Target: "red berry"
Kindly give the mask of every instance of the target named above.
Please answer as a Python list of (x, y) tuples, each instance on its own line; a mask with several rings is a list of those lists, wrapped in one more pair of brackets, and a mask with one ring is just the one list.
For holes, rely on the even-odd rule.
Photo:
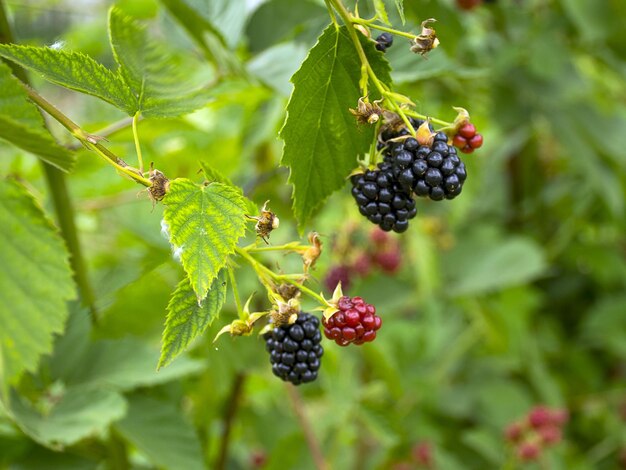
[(468, 145), (468, 139), (458, 134), (456, 134), (453, 138), (453, 145), (457, 147), (458, 148), (462, 148)]
[(265, 466), (268, 460), (267, 455), (263, 450), (256, 450), (251, 454), (250, 458), (251, 468), (259, 469)]
[(565, 409), (554, 409), (552, 410), (551, 411), (551, 422), (556, 426), (561, 426), (565, 424), (568, 420), (569, 418), (569, 414), (567, 410)]
[(458, 129), (457, 135), (459, 135), (463, 137), (468, 140), (472, 138), (476, 135), (476, 129), (474, 125), (470, 123), (467, 123), (462, 126)]
[(375, 313), (375, 309), (372, 305), (365, 303), (361, 297), (352, 297), (342, 296), (337, 303), (337, 311), (328, 319), (323, 319), (324, 333), (327, 338), (333, 340), (341, 346), (345, 346), (351, 343), (359, 344), (372, 341), (376, 338), (376, 331), (382, 326), (382, 320)]
[(482, 0), (457, 0), (457, 6), (462, 9), (466, 10), (470, 10), (481, 4)]
[(371, 270), (371, 259), (367, 254), (363, 253), (357, 257), (352, 266), (352, 270), (360, 276), (363, 277), (367, 276)]
[(375, 254), (373, 258), (374, 262), (382, 269), (382, 271), (388, 274), (395, 274), (398, 270), (400, 268), (402, 259), (399, 247), (395, 247), (395, 249), (381, 252)]
[(461, 152), (468, 154), (473, 152), (474, 151), (474, 147), (473, 149), (469, 144), (464, 147), (461, 148)]
[(519, 442), (524, 432), (524, 427), (522, 423), (516, 422), (507, 426), (504, 433), (506, 440), (512, 443), (516, 443)]
[(391, 238), (389, 234), (378, 227), (375, 227), (370, 233), (370, 238), (372, 242), (376, 245), (385, 245), (390, 239)]
[(528, 416), (528, 420), (531, 426), (536, 429), (547, 425), (552, 423), (552, 412), (548, 407), (541, 405), (535, 407), (529, 412)]
[(474, 149), (480, 148), (483, 144), (483, 137), (481, 134), (477, 134), (471, 138), (468, 143), (468, 145)]
[(325, 279), (325, 284), (328, 290), (333, 291), (340, 281), (342, 285), (342, 288), (346, 290), (349, 288), (351, 279), (351, 272), (350, 268), (344, 265), (340, 265), (331, 268), (328, 272)]
[(539, 429), (538, 433), (541, 439), (541, 442), (546, 445), (553, 445), (561, 441), (562, 435), (560, 428), (557, 426), (552, 425), (548, 425)]
[(537, 443), (528, 441), (529, 442), (524, 442), (519, 445), (517, 449), (517, 454), (521, 461), (532, 461), (537, 459), (540, 453), (540, 448)]

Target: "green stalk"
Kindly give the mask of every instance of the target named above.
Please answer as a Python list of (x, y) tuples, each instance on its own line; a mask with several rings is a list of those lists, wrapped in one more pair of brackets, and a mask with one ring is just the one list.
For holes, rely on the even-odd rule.
[[(70, 254), (70, 264), (73, 271), (73, 276), (79, 291), (80, 297), (84, 305), (88, 307), (95, 321), (96, 315), (95, 298), (87, 272), (86, 265), (82, 252), (75, 223), (75, 212), (70, 198), (64, 173), (60, 170), (45, 162), (41, 161), (47, 185), (53, 201), (57, 222)], [(0, 43), (14, 43), (14, 37), (6, 13), (4, 1), (0, 0)], [(30, 83), (24, 69), (13, 63), (8, 63), (16, 77), (26, 84)]]

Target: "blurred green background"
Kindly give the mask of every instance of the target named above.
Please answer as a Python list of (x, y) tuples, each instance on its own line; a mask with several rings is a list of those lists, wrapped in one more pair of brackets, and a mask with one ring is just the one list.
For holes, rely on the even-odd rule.
[[(452, 0), (405, 0), (406, 25), (402, 25), (392, 2), (386, 3), (395, 27), (416, 32), (424, 19), (434, 17), (441, 45), (424, 59), (409, 52), (409, 44), (399, 37), (387, 53), (397, 90), (413, 98), (421, 113), (452, 121), (454, 105), (467, 108), (486, 142), (482, 149), (464, 158), (469, 176), (460, 198), (445, 202), (418, 201), (418, 215), (408, 232), (397, 238), (401, 247), (401, 267), (394, 276), (376, 271), (353, 279), (349, 292), (374, 304), (385, 323), (375, 343), (342, 349), (328, 341), (318, 381), (300, 388), (303, 406), (330, 469), (427, 468), (412, 457), (412, 447), (427, 442), (437, 469), (541, 468), (578, 470), (626, 468), (626, 241), (624, 209), (626, 173), (626, 4), (623, 0), (498, 0), (465, 12)], [(214, 333), (237, 316), (231, 295), (218, 321), (168, 376), (154, 371), (168, 299), (182, 273), (159, 229), (163, 209), (84, 150), (68, 179), (100, 315), (97, 325), (87, 325), (84, 313), (75, 307), (67, 334), (58, 340), (53, 357), (44, 361), (38, 374), (24, 378), (19, 391), (45, 409), (66, 386), (107, 383), (125, 404), (85, 408), (68, 420), (49, 418), (50, 434), (86, 429), (73, 444), (49, 449), (31, 439), (0, 413), (0, 466), (17, 469), (158, 468), (176, 469), (219, 468), (314, 469), (304, 434), (283, 384), (273, 376), (260, 337), (224, 338), (212, 345)], [(289, 79), (330, 19), (322, 1), (124, 0), (116, 3), (131, 16), (148, 21), (154, 33), (185, 57), (199, 59), (205, 64), (193, 72), (221, 79), (209, 106), (179, 120), (144, 120), (139, 127), (145, 158), (170, 177), (203, 178), (197, 173), (204, 161), (232, 178), (259, 206), (269, 199), (282, 224), (270, 239), (275, 244), (297, 239), (286, 169), (279, 167), (282, 145), (277, 136), (291, 88)], [(112, 3), (101, 1), (32, 0), (7, 2), (18, 42), (83, 51), (111, 67), (113, 62), (107, 39), (107, 10)], [(324, 251), (311, 280), (312, 289), (322, 291), (327, 271), (371, 249), (368, 222), (359, 215), (347, 187), (328, 201), (312, 226), (323, 236)], [(539, 464), (520, 464), (503, 437), (503, 428), (540, 403), (566, 408), (570, 414), (562, 443), (545, 451)], [(33, 78), (36, 89), (87, 130), (94, 131), (125, 117), (110, 106)], [(0, 141), (0, 174), (20, 174), (54, 214), (37, 159)], [(267, 308), (260, 284), (245, 266), (237, 272), (242, 297), (257, 291), (255, 308)], [(127, 128), (111, 137), (108, 145), (117, 154), (134, 161), (132, 134)], [(298, 270), (298, 257), (266, 257), (271, 266)], [(230, 449), (221, 464), (224, 430), (228, 428)], [(373, 9), (363, 0), (358, 7), (364, 17)]]

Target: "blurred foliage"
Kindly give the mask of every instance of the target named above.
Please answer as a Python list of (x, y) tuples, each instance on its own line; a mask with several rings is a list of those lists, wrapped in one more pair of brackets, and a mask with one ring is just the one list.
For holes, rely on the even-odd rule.
[[(451, 106), (467, 107), (486, 142), (481, 151), (465, 158), (469, 176), (461, 197), (449, 203), (420, 202), (412, 228), (400, 238), (403, 265), (395, 277), (376, 273), (354, 282), (349, 292), (375, 304), (385, 323), (376, 342), (360, 348), (340, 349), (328, 341), (319, 380), (298, 389), (329, 468), (388, 468), (411, 459), (411, 447), (424, 440), (431, 444), (437, 469), (513, 468), (512, 451), (502, 437), (503, 428), (538, 402), (566, 408), (571, 412), (563, 442), (544, 455), (543, 469), (615, 469), (626, 444), (626, 197), (626, 3), (621, 0), (499, 0), (466, 13), (451, 0), (405, 1), (403, 27), (392, 1), (386, 2), (391, 23), (414, 32), (425, 18), (436, 18), (441, 45), (426, 60), (411, 54), (401, 37), (387, 53), (398, 90), (414, 98), (421, 113), (452, 120)], [(75, 307), (65, 331), (37, 372), (24, 377), (10, 400), (17, 404), (19, 428), (0, 407), (0, 466), (15, 469), (160, 468), (216, 468), (225, 429), (231, 442), (225, 468), (252, 468), (255, 454), (267, 455), (266, 469), (314, 469), (307, 442), (282, 384), (272, 375), (262, 342), (258, 337), (212, 340), (221, 325), (237, 316), (231, 294), (220, 317), (187, 355), (157, 373), (158, 347), (168, 299), (183, 273), (160, 232), (162, 210), (87, 151), (79, 151), (76, 167), (68, 179), (78, 214), (77, 222), (97, 298), (98, 322), (88, 325), (86, 313)], [(259, 205), (269, 199), (282, 224), (271, 238), (275, 245), (297, 239), (286, 169), (279, 167), (282, 147), (277, 138), (291, 86), (288, 81), (330, 19), (321, 1), (123, 0), (117, 6), (129, 16), (153, 19), (153, 34), (210, 65), (213, 75), (223, 77), (207, 107), (183, 118), (140, 122), (144, 161), (154, 161), (167, 176), (195, 178), (203, 162), (225, 174)], [(113, 62), (106, 38), (107, 3), (31, 0), (8, 4), (19, 43), (38, 45), (60, 43), (110, 66)], [(364, 241), (371, 227), (359, 216), (347, 189), (333, 195), (310, 226), (322, 233), (325, 250), (314, 274), (314, 290), (321, 291), (326, 271), (338, 263), (337, 242), (350, 226)], [(33, 79), (36, 88), (86, 129), (94, 132), (124, 116), (104, 103)], [(51, 200), (39, 165), (33, 156), (0, 141), (0, 173), (20, 176), (52, 215)], [(132, 161), (134, 148), (131, 130), (125, 129), (110, 137), (109, 148)], [(245, 297), (260, 289), (252, 272), (237, 270), (240, 294)], [(295, 260), (267, 257), (287, 271)], [(374, 6), (358, 2), (363, 17), (372, 12)], [(228, 410), (234, 402), (239, 405), (231, 420)], [(258, 309), (266, 306), (257, 294)]]

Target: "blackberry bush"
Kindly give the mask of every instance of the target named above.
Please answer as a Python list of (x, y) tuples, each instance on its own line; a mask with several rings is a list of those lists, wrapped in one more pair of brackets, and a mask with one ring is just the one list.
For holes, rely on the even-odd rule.
[(341, 296), (337, 303), (337, 311), (327, 319), (323, 318), (324, 335), (329, 339), (334, 340), (339, 346), (346, 346), (351, 343), (359, 345), (364, 343), (373, 341), (376, 337), (376, 333), (380, 328), (382, 324), (381, 318), (376, 315), (376, 311), (374, 306), (366, 303), (361, 297), (355, 297)]
[(414, 218), (417, 212), (414, 200), (410, 194), (410, 190), (400, 186), (394, 176), (391, 163), (380, 163), (377, 170), (368, 170), (361, 174), (354, 175), (351, 180), (352, 184), (352, 194), (358, 205), (360, 213), (373, 223), (377, 225), (384, 231), (394, 231), (400, 233), (407, 230), (410, 219)]
[(295, 385), (314, 381), (317, 377), (321, 358), (323, 354), (323, 348), (321, 344), (321, 334), (319, 330), (319, 321), (317, 317), (307, 313), (300, 313), (293, 324), (280, 326), (263, 335), (266, 342), (266, 349), (270, 354), (270, 361), (272, 365), (272, 372), (278, 377)]

